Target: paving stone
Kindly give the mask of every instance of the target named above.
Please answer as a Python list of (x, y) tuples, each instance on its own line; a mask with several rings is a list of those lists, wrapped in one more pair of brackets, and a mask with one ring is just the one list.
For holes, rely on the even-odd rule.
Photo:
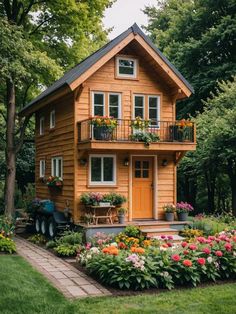
[(73, 271), (69, 270), (69, 267), (68, 270), (64, 270), (63, 272), (66, 276), (70, 278), (74, 278), (79, 277), (78, 273), (77, 273)]
[(49, 272), (54, 278), (59, 279), (67, 279), (67, 278), (62, 272), (58, 271), (53, 271)]
[(68, 286), (67, 289), (72, 295), (74, 297), (83, 297), (88, 296), (88, 294), (80, 288), (78, 286), (74, 285), (72, 286)]
[(75, 284), (72, 280), (68, 279), (58, 279), (58, 282), (64, 286), (73, 286)]
[(80, 287), (84, 290), (89, 294), (93, 295), (102, 294), (102, 292), (97, 288), (93, 285), (89, 284), (90, 285), (83, 285)]
[(82, 277), (77, 277), (79, 278), (72, 278), (72, 279), (75, 283), (79, 285), (83, 285), (90, 284), (90, 282), (86, 279)]

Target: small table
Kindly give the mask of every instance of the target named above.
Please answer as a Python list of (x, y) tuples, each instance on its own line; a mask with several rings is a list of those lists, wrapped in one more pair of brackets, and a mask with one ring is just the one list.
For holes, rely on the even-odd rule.
[[(110, 224), (113, 224), (112, 217), (112, 209), (116, 208), (115, 207), (114, 205), (108, 205), (106, 206), (88, 206), (88, 207), (92, 212), (93, 218), (93, 222), (96, 226), (98, 224), (98, 220), (100, 219), (104, 219), (108, 220)], [(99, 210), (104, 210), (107, 212), (103, 215), (100, 215), (97, 211)]]

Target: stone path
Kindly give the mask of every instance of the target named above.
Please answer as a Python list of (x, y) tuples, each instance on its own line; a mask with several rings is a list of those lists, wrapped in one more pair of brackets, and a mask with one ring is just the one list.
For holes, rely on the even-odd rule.
[(70, 298), (80, 298), (93, 296), (104, 296), (111, 295), (110, 292), (95, 281), (78, 270), (70, 264), (55, 256), (51, 253), (21, 238), (18, 237), (14, 240), (16, 241), (17, 249), (18, 254), (25, 258), (28, 262), (40, 272), (59, 290), (63, 293), (65, 297)]

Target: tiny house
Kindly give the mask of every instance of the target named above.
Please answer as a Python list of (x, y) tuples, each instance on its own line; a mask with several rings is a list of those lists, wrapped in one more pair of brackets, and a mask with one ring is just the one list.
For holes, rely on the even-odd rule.
[[(98, 192), (103, 193), (114, 192), (124, 195), (127, 199), (127, 222), (138, 220), (162, 220), (164, 216), (162, 208), (164, 204), (176, 202), (176, 166), (187, 151), (196, 150), (195, 124), (186, 120), (176, 121), (176, 101), (190, 96), (193, 92), (193, 88), (172, 64), (163, 55), (135, 23), (134, 25), (77, 65), (20, 111), (24, 117), (35, 112), (36, 126), (35, 135), (36, 157), (36, 194), (38, 198), (52, 200), (58, 210), (70, 207), (74, 223), (79, 223), (84, 209), (79, 197), (86, 192)], [(52, 189), (45, 182), (45, 178), (50, 181), (50, 176), (60, 178), (59, 189)]]

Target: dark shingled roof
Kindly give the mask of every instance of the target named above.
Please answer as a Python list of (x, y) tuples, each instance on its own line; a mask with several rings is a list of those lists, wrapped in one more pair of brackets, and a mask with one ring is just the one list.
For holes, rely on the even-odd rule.
[(193, 88), (182, 75), (168, 60), (161, 52), (152, 42), (149, 37), (145, 35), (136, 23), (114, 39), (92, 54), (85, 59), (73, 68), (64, 74), (64, 76), (59, 79), (23, 108), (20, 113), (23, 113), (27, 109), (31, 107), (38, 102), (59, 89), (67, 85), (69, 85), (78, 78), (92, 66), (101, 58), (104, 56), (112, 49), (127, 37), (130, 33), (139, 34), (146, 42), (163, 60), (173, 71), (182, 81), (189, 89), (192, 93), (195, 92)]

